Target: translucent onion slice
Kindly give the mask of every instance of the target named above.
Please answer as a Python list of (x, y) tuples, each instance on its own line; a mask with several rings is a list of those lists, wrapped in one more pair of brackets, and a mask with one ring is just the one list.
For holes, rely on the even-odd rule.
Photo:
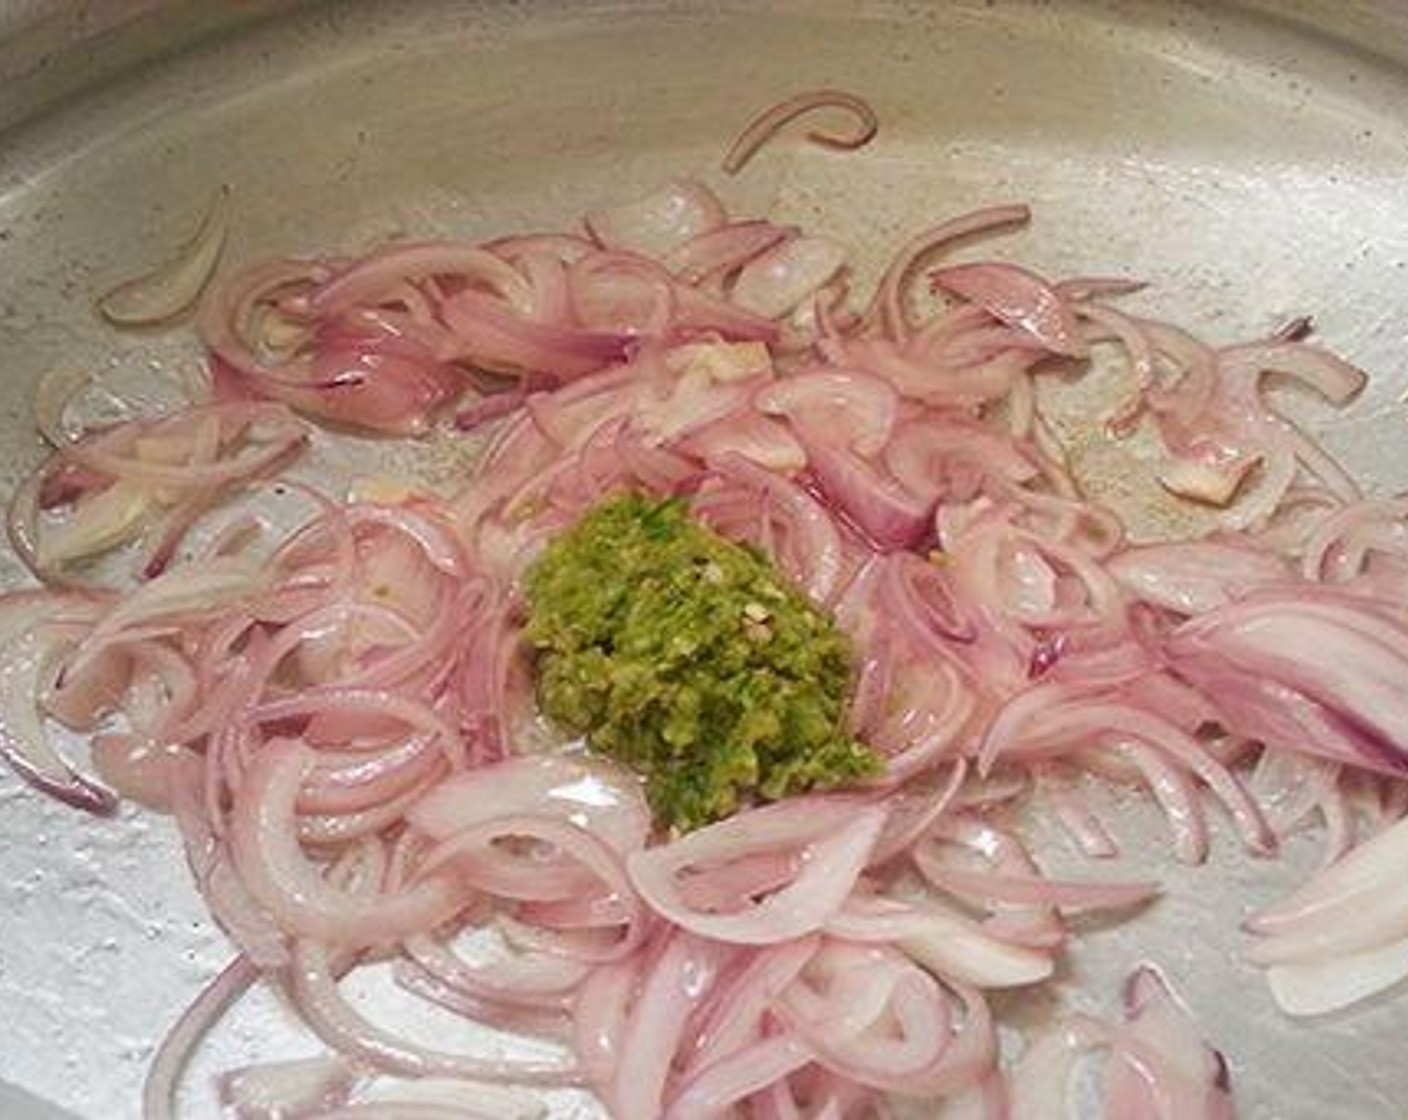
[(1266, 973), (1267, 984), (1278, 1007), (1288, 1015), (1299, 1017), (1322, 1015), (1352, 1006), (1389, 989), (1408, 977), (1408, 936), (1370, 949), (1351, 954), (1335, 954), (1323, 960), (1271, 966)]
[(67, 610), (82, 622), (86, 614), (91, 621), (91, 607), (81, 601), (43, 592), (18, 592), (0, 597), (0, 756), (28, 783), (73, 806), (99, 815), (113, 812), (117, 802), (115, 794), (79, 772), (59, 754), (46, 731), (39, 704), (61, 659), (73, 642), (72, 635), (54, 623)]
[(456, 834), (501, 817), (527, 813), (559, 815), (604, 840), (623, 853), (643, 848), (651, 824), (637, 777), (607, 761), (559, 755), (529, 755), (468, 771), (445, 779), (406, 812), (408, 822), (436, 840), (448, 839)]
[[(674, 841), (633, 854), (627, 864), (632, 883), (652, 909), (675, 924), (698, 935), (737, 944), (760, 945), (775, 944), (819, 929), (841, 906), (849, 894), (883, 826), (887, 812), (881, 807), (858, 804), (852, 800), (799, 797), (766, 808), (739, 814)], [(692, 867), (714, 866), (758, 852), (769, 852), (784, 848), (802, 848), (806, 854), (799, 873), (791, 883), (748, 909), (733, 913), (709, 913), (692, 909), (683, 896), (680, 876)]]
[(813, 130), (807, 133), (808, 140), (821, 146), (844, 150), (858, 149), (868, 143), (878, 132), (878, 120), (874, 111), (866, 101), (855, 95), (841, 90), (824, 89), (801, 93), (771, 106), (751, 121), (734, 142), (722, 162), (722, 169), (729, 174), (736, 174), (779, 129), (801, 116), (828, 109), (839, 109), (851, 115), (850, 130), (845, 132)]
[(213, 195), (202, 220), (194, 235), (168, 260), (147, 273), (124, 282), (103, 295), (98, 302), (98, 308), (112, 323), (125, 326), (149, 325), (169, 319), (190, 307), (196, 300), (214, 272), (226, 242), (230, 219), (230, 187), (222, 185)]
[(585, 224), (593, 236), (605, 247), (633, 252), (658, 259), (664, 258), (689, 242), (723, 225), (726, 217), (722, 204), (708, 188), (695, 180), (683, 180), (670, 183), (640, 198), (595, 209), (586, 215)]

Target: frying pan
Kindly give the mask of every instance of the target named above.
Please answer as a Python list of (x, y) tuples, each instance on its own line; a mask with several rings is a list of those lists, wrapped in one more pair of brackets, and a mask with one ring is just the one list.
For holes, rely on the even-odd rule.
[[(1296, 314), (1313, 314), (1321, 338), (1375, 375), (1369, 391), (1343, 416), (1305, 413), (1350, 469), (1387, 490), (1407, 483), (1401, 398), (1408, 376), (1408, 6), (1389, 2), (1206, 3), (826, 0), (679, 2), (184, 3), (113, 0), (105, 3), (11, 2), (0, 7), (0, 431), (7, 484), (39, 455), (27, 413), (36, 378), (54, 365), (90, 367), (137, 394), (169, 392), (194, 354), (189, 334), (113, 334), (92, 313), (93, 296), (154, 262), (187, 234), (216, 184), (233, 185), (237, 218), (225, 265), (260, 256), (354, 250), (393, 234), (474, 236), (562, 224), (595, 202), (684, 173), (716, 183), (737, 212), (764, 212), (824, 230), (857, 248), (860, 284), (907, 234), (957, 211), (1009, 199), (1033, 204), (1034, 227), (990, 247), (1056, 273), (1132, 273), (1153, 283), (1130, 306), (1158, 310), (1216, 340), (1268, 331)], [(159, 1036), (229, 952), (188, 883), (172, 827), (131, 807), (101, 823), (43, 801), (5, 774), (0, 781), (0, 1080), (0, 1114), (48, 1117), (44, 1100), (89, 1119), (136, 1116), (144, 1067)], [(1168, 896), (1135, 921), (1086, 929), (1057, 985), (1005, 1001), (1004, 1019), (1021, 1026), (1068, 1006), (1108, 1013), (1120, 978), (1142, 959), (1161, 964), (1228, 1059), (1245, 1117), (1399, 1117), (1408, 1107), (1404, 993), (1312, 1024), (1281, 1018), (1257, 974), (1239, 961), (1242, 917), (1304, 877), (1318, 855), (1314, 837), (1297, 838), (1280, 861), (1252, 861), (1222, 832), (1207, 867), (1177, 868), (1148, 808), (1131, 799), (1112, 806), (1129, 853), (1117, 871), (1162, 875)], [(883, 122), (879, 140), (861, 153), (826, 152), (783, 138), (729, 183), (716, 173), (721, 149), (751, 113), (784, 95), (834, 85), (867, 95)], [(271, 996), (255, 994), (212, 1040), (192, 1070), (191, 1116), (213, 1114), (203, 1088), (209, 1071), (266, 1055), (313, 1051)], [(463, 451), (442, 438), (386, 469), (467, 470)], [(1088, 478), (1116, 501), (1125, 467), (1117, 451), (1091, 443)], [(332, 473), (386, 451), (370, 443), (330, 451)], [(1037, 839), (1052, 871), (1080, 870), (1059, 838)], [(581, 1098), (558, 1095), (555, 1116), (593, 1116)], [(0, 581), (23, 579), (6, 557)]]

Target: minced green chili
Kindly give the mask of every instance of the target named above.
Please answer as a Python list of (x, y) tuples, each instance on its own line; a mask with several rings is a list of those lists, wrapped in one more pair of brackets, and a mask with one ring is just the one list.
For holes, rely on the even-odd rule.
[(693, 520), (684, 502), (630, 495), (605, 501), (551, 544), (527, 576), (528, 638), (535, 650), (540, 707), (552, 721), (643, 775), (654, 812), (667, 825), (685, 831), (721, 818), (754, 801), (771, 801), (806, 790), (830, 788), (875, 776), (882, 769), (879, 757), (845, 731), (844, 721), (851, 680), (851, 652), (845, 635), (755, 550), (733, 543)]

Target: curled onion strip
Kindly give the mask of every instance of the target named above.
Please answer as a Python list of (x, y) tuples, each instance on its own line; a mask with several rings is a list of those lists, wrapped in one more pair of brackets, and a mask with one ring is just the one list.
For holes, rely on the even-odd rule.
[(234, 863), (252, 897), (276, 916), (281, 926), (298, 936), (316, 938), (332, 944), (357, 946), (394, 940), (448, 918), (465, 903), (464, 890), (444, 876), (424, 878), (417, 885), (391, 896), (349, 894), (332, 886), (301, 852), (292, 826), (300, 787), (312, 768), (312, 754), (294, 742), (285, 741), (266, 744), (247, 776), (248, 784), (232, 815), (231, 848)]
[(327, 947), (315, 942), (301, 942), (296, 946), (288, 983), (292, 995), (310, 1028), (337, 1051), (362, 1060), (375, 1067), (409, 1077), (450, 1076), (506, 1084), (559, 1086), (577, 1084), (582, 1078), (572, 1063), (547, 1060), (500, 1061), (428, 1049), (375, 1025), (349, 1004), (338, 988)]
[(193, 304), (215, 270), (228, 233), (230, 188), (222, 185), (214, 194), (195, 234), (170, 259), (149, 272), (118, 285), (99, 299), (98, 308), (110, 321), (122, 325), (145, 325), (171, 318)]
[(259, 978), (259, 969), (243, 955), (237, 957), (219, 973), (186, 1010), (163, 1040), (148, 1070), (143, 1087), (143, 1114), (146, 1120), (175, 1120), (176, 1096), (181, 1076), (199, 1044), (215, 1023)]
[(822, 109), (837, 108), (853, 115), (853, 128), (847, 133), (838, 133), (813, 130), (807, 133), (807, 139), (815, 144), (845, 150), (858, 149), (871, 141), (878, 131), (878, 118), (867, 102), (858, 96), (840, 90), (826, 89), (801, 93), (778, 103), (765, 111), (748, 124), (732, 145), (722, 161), (722, 169), (729, 174), (737, 174), (760, 148), (785, 125), (802, 116)]

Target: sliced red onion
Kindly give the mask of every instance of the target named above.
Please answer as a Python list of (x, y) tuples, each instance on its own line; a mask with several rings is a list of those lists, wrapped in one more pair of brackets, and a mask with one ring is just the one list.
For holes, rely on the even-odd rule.
[(886, 780), (893, 783), (903, 782), (958, 754), (960, 743), (980, 701), (953, 660), (926, 663), (911, 644), (902, 641), (890, 643), (874, 665), (884, 707), (868, 713), (859, 727), (870, 743), (887, 757)]
[(935, 767), (903, 783), (886, 796), (887, 820), (871, 854), (871, 867), (878, 867), (911, 848), (953, 804), (968, 774), (967, 760), (959, 759), (947, 768)]
[[(777, 1008), (784, 1021), (816, 1051), (818, 1061), (832, 1072), (848, 1080), (904, 1097), (937, 1097), (963, 1090), (990, 1074), (996, 1053), (990, 1011), (978, 991), (955, 980), (951, 985), (956, 1001), (931, 977), (892, 949), (870, 949), (834, 941), (809, 962), (808, 969), (785, 990)], [(965, 1005), (960, 1027), (954, 1027), (953, 1003)]]
[(825, 603), (837, 589), (843, 572), (843, 546), (837, 526), (826, 508), (795, 484), (768, 471), (740, 454), (729, 452), (721, 456), (711, 465), (722, 474), (768, 500), (770, 505), (785, 517), (785, 531), (789, 538), (784, 544), (783, 566), (800, 584), (814, 602)]
[(795, 878), (802, 860), (796, 853), (785, 852), (781, 854), (768, 853), (739, 859), (715, 868), (693, 872), (682, 883), (682, 895), (686, 904), (693, 909), (711, 912), (732, 912), (748, 908), (753, 899), (781, 888)]
[(1043, 706), (1037, 698), (1045, 694), (1034, 689), (1002, 711), (989, 727), (980, 754), (980, 766), (985, 766), (1020, 742), (1022, 751), (1040, 754), (1075, 736), (1097, 743), (1101, 740), (1142, 744), (1157, 750), (1198, 775), (1212, 789), (1231, 814), (1248, 849), (1265, 854), (1275, 849), (1276, 841), (1260, 811), (1238, 778), (1209, 755), (1194, 739), (1162, 716), (1125, 704), (1088, 695), (1082, 701), (1059, 701)]
[(406, 349), (381, 336), (367, 335), (336, 344), (323, 341), (311, 358), (305, 384), (295, 383), (280, 387), (264, 384), (265, 395), (282, 400), (301, 412), (338, 424), (396, 436), (416, 436), (428, 431), (432, 417), (457, 394), (464, 384), (458, 372), (414, 346), (409, 353), (396, 351)]
[(952, 500), (971, 500), (989, 478), (998, 478), (1017, 483), (1028, 483), (1037, 476), (1038, 470), (1031, 456), (1021, 447), (979, 422), (960, 415), (930, 415), (906, 420), (898, 425), (883, 450), (885, 463), (901, 483), (917, 494), (940, 494)]
[(77, 560), (87, 559), (126, 543), (140, 533), (150, 522), (153, 511), (153, 494), (129, 482), (117, 481), (101, 491), (79, 500), (69, 518), (56, 524), (48, 524), (37, 534), (36, 565), (39, 570), (53, 570)]
[(1326, 589), (1307, 587), (1280, 593), (1270, 592), (1210, 611), (1187, 622), (1170, 636), (1166, 649), (1175, 670), (1212, 700), (1234, 732), (1288, 750), (1308, 751), (1397, 773), (1408, 765), (1408, 720), (1400, 700), (1408, 688), (1408, 629), (1384, 616), (1372, 602)]
[(938, 563), (921, 560), (911, 553), (899, 552), (886, 558), (881, 581), (880, 600), (903, 629), (921, 645), (942, 656), (952, 652), (955, 644), (962, 645), (974, 642), (977, 637), (977, 625), (962, 600), (949, 572)]
[(432, 976), (455, 989), (486, 1001), (518, 1007), (560, 1009), (572, 1001), (573, 994), (593, 971), (591, 963), (571, 958), (535, 952), (508, 952), (494, 956), (483, 964), (470, 964), (450, 946), (425, 935), (415, 935), (406, 939), (405, 948), (408, 957)]
[[(225, 821), (215, 800), (224, 793), (223, 777), (215, 765), (203, 765), (197, 755), (183, 756), (169, 779), (171, 808), (177, 824), (193, 879), (217, 923), (232, 938), (252, 964), (264, 969), (283, 968), (289, 961), (286, 936), (265, 912), (260, 909), (243, 886), (231, 862), (225, 838)], [(224, 752), (221, 744), (212, 744), (211, 754), (218, 757)]]
[(141, 736), (126, 734), (95, 735), (91, 743), (92, 766), (104, 783), (120, 797), (160, 811), (169, 811), (169, 789), (171, 769), (179, 755), (179, 749), (168, 744), (158, 744)]
[(566, 380), (592, 373), (622, 359), (629, 339), (623, 331), (589, 330), (574, 326), (535, 322), (521, 318), (498, 300), (469, 288), (445, 300), (442, 311), (455, 339), (454, 356), (494, 371), (516, 376), (536, 370)]
[(1113, 557), (1107, 569), (1122, 585), (1144, 601), (1186, 616), (1199, 615), (1229, 604), (1256, 590), (1288, 581), (1291, 574), (1287, 563), (1276, 554), (1232, 541), (1207, 540), (1191, 542), (1173, 542), (1135, 547)]
[(359, 946), (389, 941), (429, 927), (453, 914), (465, 902), (464, 890), (444, 875), (427, 878), (399, 893), (383, 896), (350, 894), (331, 885), (301, 851), (293, 828), (294, 810), (300, 786), (312, 767), (312, 754), (290, 741), (266, 743), (248, 774), (248, 783), (236, 804), (231, 826), (231, 845), (234, 862), (250, 895), (296, 936), (314, 937), (332, 944)]
[(507, 299), (512, 305), (522, 308), (532, 302), (528, 286), (519, 272), (495, 254), (482, 248), (451, 242), (426, 242), (397, 245), (374, 254), (335, 275), (314, 289), (306, 299), (307, 310), (315, 316), (329, 317), (359, 305), (376, 302), (399, 289), (407, 281), (421, 281), (433, 277), (460, 277), (483, 286)]
[(739, 307), (766, 318), (775, 319), (797, 308), (814, 293), (828, 283), (847, 262), (848, 251), (837, 243), (824, 238), (801, 236), (783, 242), (745, 264), (730, 290), (730, 298)]
[(500, 1030), (547, 1040), (560, 1040), (566, 1035), (566, 1023), (562, 1008), (510, 1004), (482, 997), (450, 983), (413, 962), (401, 959), (393, 964), (393, 978), (398, 988), (472, 1022)]
[[(847, 897), (882, 828), (886, 811), (851, 800), (800, 797), (775, 805), (739, 814), (674, 841), (633, 854), (627, 864), (633, 886), (657, 914), (698, 935), (737, 944), (760, 945), (774, 944), (819, 929)], [(691, 867), (715, 865), (760, 851), (777, 850), (788, 846), (807, 852), (800, 872), (791, 883), (747, 910), (736, 913), (713, 914), (693, 910), (684, 900), (679, 876)]]
[(848, 134), (814, 130), (807, 133), (807, 139), (822, 146), (850, 150), (862, 147), (872, 139), (878, 130), (878, 120), (872, 108), (861, 98), (840, 90), (824, 89), (801, 93), (771, 106), (747, 125), (730, 148), (721, 165), (727, 174), (737, 174), (752, 157), (780, 128), (803, 115), (830, 108), (842, 109), (854, 117), (854, 127)]
[(794, 476), (805, 468), (807, 461), (805, 450), (783, 423), (761, 415), (749, 407), (724, 416), (690, 433), (680, 444), (680, 450), (697, 457), (708, 464), (734, 457), (744, 458), (771, 473), (784, 477)]
[(124, 632), (132, 632), (148, 627), (171, 627), (182, 621), (210, 616), (237, 603), (248, 603), (267, 587), (268, 575), (244, 558), (228, 557), (171, 569), (132, 591), (103, 616), (79, 652), (79, 661), (94, 657), (106, 641)]
[(631, 957), (595, 968), (585, 979), (573, 1003), (573, 1032), (574, 1048), (591, 1084), (600, 1092), (608, 1091), (613, 1083), (622, 1045), (629, 1005), (637, 985), (645, 954), (637, 953)]
[(1128, 1025), (1118, 1029), (1083, 1015), (1075, 1014), (1029, 1044), (1009, 1076), (1011, 1120), (1043, 1120), (1051, 1115), (1074, 1116), (1072, 1087), (1078, 1061), (1097, 1050), (1111, 1051), (1102, 1086), (1104, 1115), (1188, 1117), (1192, 1120), (1231, 1120), (1233, 1113), (1224, 1060), (1208, 1046), (1180, 1002), (1157, 972), (1145, 965), (1135, 972), (1126, 985)]
[(1086, 300), (1131, 294), (1148, 288), (1148, 282), (1119, 276), (1077, 276), (1060, 281), (1053, 286), (1064, 297), (1071, 300)]
[[(744, 405), (748, 394), (748, 385), (735, 385), (713, 375), (710, 369), (730, 362), (727, 355), (711, 356), (703, 346), (704, 353), (683, 356), (684, 371), (671, 389), (664, 390), (642, 387), (624, 430), (634, 434), (652, 447), (673, 442), (728, 416)], [(729, 343), (720, 347), (733, 348)], [(748, 348), (754, 344), (740, 344)]]
[(92, 616), (92, 608), (81, 600), (68, 599), (45, 592), (12, 592), (0, 598), (0, 755), (22, 779), (40, 790), (78, 808), (101, 816), (114, 812), (118, 801), (113, 792), (75, 770), (57, 751), (48, 737), (39, 705), (42, 692), (48, 688), (59, 663), (74, 641), (74, 633), (54, 624), (67, 613), (83, 626)]
[(1255, 963), (1274, 968), (1267, 978), (1278, 998), (1293, 1014), (1314, 1014), (1353, 1003), (1397, 982), (1408, 967), (1402, 942), (1408, 937), (1408, 911), (1395, 887), (1408, 853), (1408, 827), (1401, 823), (1371, 839), (1323, 871), (1292, 896), (1250, 919), (1247, 928), (1264, 937), (1249, 948), (1247, 956)]
[(1338, 924), (1330, 919), (1321, 920), (1322, 915), (1354, 913), (1378, 896), (1394, 893), (1388, 888), (1408, 866), (1408, 823), (1401, 822), (1361, 845), (1338, 862), (1325, 869), (1291, 896), (1249, 919), (1246, 927), (1254, 933), (1274, 936), (1310, 921), (1331, 928)]
[(1053, 1115), (1070, 1116), (1069, 1099), (1070, 1085), (1079, 1059), (1103, 1044), (1105, 1033), (1103, 1027), (1084, 1016), (1074, 1015), (1029, 1042), (1007, 1077), (1010, 1120), (1048, 1120)]
[[(754, 386), (761, 380), (770, 380), (774, 377), (773, 355), (765, 344), (755, 341), (735, 342), (703, 341), (686, 343), (667, 349), (661, 357), (664, 367), (683, 381), (699, 380), (725, 385)], [(660, 395), (666, 386), (658, 384), (650, 387), (654, 395)]]
[(217, 1079), (217, 1090), (221, 1103), (239, 1120), (271, 1120), (275, 1118), (319, 1115), (346, 1102), (357, 1078), (356, 1071), (341, 1057), (323, 1056), (246, 1066), (224, 1072)]
[(1041, 352), (1011, 349), (971, 356), (957, 357), (950, 361), (936, 361), (906, 352), (894, 343), (884, 339), (862, 339), (847, 344), (837, 360), (847, 366), (863, 368), (890, 382), (902, 395), (936, 408), (969, 409), (998, 401), (1014, 395), (1014, 388), (1036, 362)]
[(346, 814), (368, 809), (403, 794), (437, 775), (442, 757), (429, 737), (416, 737), (386, 748), (347, 752), (320, 750), (317, 762), (299, 796), (298, 809), (303, 814)]
[(439, 783), (432, 792), (414, 804), (405, 816), (408, 822), (436, 840), (448, 839), (457, 833), (501, 817), (527, 813), (552, 812), (603, 839), (624, 854), (644, 847), (651, 820), (637, 777), (607, 761), (560, 755), (533, 755), (511, 759), (460, 774)]
[[(578, 951), (593, 960), (616, 960), (631, 953), (644, 935), (644, 915), (639, 901), (631, 889), (620, 854), (598, 837), (562, 819), (544, 815), (519, 814), (495, 817), (456, 832), (430, 850), (418, 872), (420, 885), (434, 884), (450, 871), (456, 879), (484, 893), (513, 902), (557, 902), (579, 898), (601, 898), (600, 912), (588, 916), (592, 924), (612, 936), (598, 948)], [(514, 842), (520, 847), (510, 848), (506, 842)]]
[(514, 1060), (446, 1052), (422, 1046), (370, 1021), (349, 1003), (339, 990), (326, 946), (315, 943), (299, 943), (289, 977), (290, 994), (308, 1026), (333, 1048), (374, 1068), (412, 1078), (447, 1076), (514, 1085), (571, 1085), (581, 1081), (580, 1071), (569, 1061), (527, 1058)]
[(1301, 557), (1301, 573), (1306, 580), (1342, 583), (1362, 577), (1372, 580), (1378, 573), (1374, 571), (1376, 559), (1381, 565), (1386, 558), (1402, 556), (1408, 543), (1408, 527), (1404, 520), (1408, 515), (1408, 501), (1401, 499), (1353, 502), (1320, 518), (1305, 537)]
[(789, 1032), (772, 1036), (727, 1057), (698, 1074), (683, 1087), (664, 1114), (664, 1120), (706, 1120), (728, 1114), (730, 1108), (781, 1081), (810, 1061), (814, 1053), (808, 1045)]
[(685, 1051), (688, 1058), (681, 1073), (682, 1082), (687, 1085), (697, 1073), (714, 1067), (720, 1060), (747, 1048), (764, 1031), (776, 999), (797, 977), (806, 964), (814, 958), (824, 942), (820, 935), (809, 936), (739, 954), (734, 968), (721, 977), (715, 988), (715, 997), (699, 1014), (693, 1026), (693, 1037)]
[(767, 317), (741, 307), (729, 301), (712, 295), (697, 287), (677, 284), (673, 293), (679, 310), (674, 325), (677, 330), (691, 334), (713, 332), (726, 339), (736, 341), (754, 341), (775, 344), (779, 341), (780, 330), (777, 324)]
[(1115, 1114), (1128, 1114), (1132, 1109), (1152, 1107), (1172, 1115), (1209, 1120), (1231, 1120), (1233, 1113), (1226, 1063), (1220, 1054), (1208, 1046), (1192, 1017), (1162, 975), (1148, 964), (1137, 969), (1126, 982), (1125, 998), (1128, 1028), (1114, 1040), (1118, 1059), (1107, 1075), (1105, 1085), (1106, 1109)]
[(221, 255), (228, 234), (230, 187), (222, 186), (214, 193), (195, 234), (169, 259), (148, 273), (124, 282), (106, 293), (98, 300), (98, 308), (107, 319), (120, 325), (144, 325), (161, 322), (171, 318), (193, 305), (213, 273)]
[(443, 762), (437, 758), (435, 766), (427, 776), (404, 792), (390, 795), (380, 801), (363, 808), (339, 813), (300, 813), (295, 830), (298, 840), (312, 849), (336, 849), (361, 839), (373, 840), (401, 820), (407, 807), (444, 772)]
[(1310, 387), (1332, 404), (1344, 406), (1363, 390), (1368, 378), (1363, 371), (1322, 348), (1300, 342), (1282, 341), (1260, 346), (1254, 345), (1230, 349), (1223, 352), (1224, 359), (1235, 359), (1238, 368), (1256, 373), (1269, 372), (1285, 374)]
[(1210, 839), (1206, 813), (1202, 806), (1197, 788), (1188, 772), (1153, 747), (1133, 742), (1115, 742), (1104, 749), (1097, 758), (1087, 751), (1081, 759), (1092, 772), (1109, 775), (1102, 767), (1110, 760), (1131, 764), (1144, 783), (1164, 814), (1173, 836), (1174, 857), (1186, 865), (1200, 865), (1207, 859)]
[(753, 405), (763, 413), (788, 417), (794, 424), (812, 431), (816, 438), (847, 443), (856, 454), (867, 457), (875, 456), (889, 444), (899, 408), (899, 397), (888, 383), (865, 372), (820, 368), (768, 382), (753, 395)]
[(1288, 835), (1338, 791), (1338, 784), (1343, 768), (1340, 764), (1323, 759), (1270, 747), (1263, 747), (1248, 785), (1261, 803), (1271, 826), (1281, 835)]
[[(124, 480), (138, 486), (167, 489), (182, 493), (248, 481), (285, 463), (307, 438), (307, 428), (280, 405), (263, 402), (227, 402), (218, 404), (200, 405), (152, 420), (140, 419), (96, 430), (61, 444), (64, 460), (82, 466), (109, 479)], [(231, 447), (240, 447), (239, 454), (220, 454)], [(208, 455), (202, 456), (198, 448), (208, 444)]]
[(695, 290), (678, 285), (663, 267), (647, 257), (625, 252), (605, 250), (577, 261), (569, 271), (570, 304), (576, 319), (594, 331), (615, 333), (628, 337), (659, 337), (665, 335), (672, 325), (684, 318), (680, 304), (685, 292)]
[(507, 389), (478, 397), (472, 396), (461, 402), (461, 406), (455, 415), (455, 426), (462, 431), (470, 431), (506, 416), (512, 415), (522, 408), (527, 396), (526, 392), (520, 389)]
[(802, 1037), (817, 1051), (820, 1063), (838, 1075), (898, 1095), (908, 1091), (917, 1096), (925, 1095), (914, 1084), (914, 1080), (936, 1064), (949, 1043), (950, 1029), (946, 1013), (936, 1010), (938, 985), (921, 972), (908, 973), (895, 987), (886, 1016), (894, 1022), (874, 1032), (878, 1037), (871, 1038), (868, 1029), (855, 1038), (842, 1038), (832, 1022), (822, 1021), (793, 1027), (805, 1032)]
[(903, 246), (894, 257), (878, 285), (867, 315), (867, 320), (879, 316), (890, 335), (902, 341), (907, 337), (910, 327), (903, 306), (902, 293), (906, 282), (923, 258), (940, 248), (963, 239), (1007, 226), (1028, 223), (1031, 215), (1028, 207), (1021, 205), (992, 207), (961, 216), (919, 233)]
[(806, 451), (810, 468), (823, 492), (836, 506), (882, 550), (910, 548), (919, 545), (932, 531), (933, 501), (911, 493), (885, 471), (844, 447), (798, 429), (797, 438)]
[(676, 930), (645, 974), (622, 1035), (620, 1057), (609, 1102), (615, 1116), (660, 1116), (675, 1056), (691, 1010), (707, 998), (730, 949)]
[(1055, 965), (1050, 955), (1007, 943), (985, 933), (979, 924), (934, 899), (921, 902), (856, 897), (826, 923), (828, 934), (851, 942), (895, 944), (918, 963), (941, 976), (970, 983), (981, 988), (1005, 988), (1038, 983), (1052, 975)]
[(1273, 965), (1266, 970), (1267, 985), (1278, 1007), (1287, 1014), (1296, 1017), (1318, 1016), (1345, 1009), (1393, 988), (1408, 977), (1408, 935), (1373, 948), (1351, 953), (1337, 953), (1324, 959)]
[(687, 283), (696, 284), (715, 275), (727, 275), (784, 240), (798, 234), (794, 229), (759, 220), (730, 223), (701, 234), (676, 247), (662, 258), (662, 263), (679, 278)]
[(931, 274), (934, 284), (982, 307), (1002, 322), (1026, 331), (1049, 350), (1058, 355), (1080, 357), (1089, 352), (1074, 315), (1066, 301), (1054, 288), (1035, 274), (1018, 266), (1000, 262), (944, 267)]
[(165, 1036), (148, 1068), (143, 1087), (142, 1101), (143, 1115), (146, 1120), (175, 1120), (177, 1096), (180, 1079), (194, 1052), (204, 1037), (221, 1017), (259, 978), (259, 971), (245, 956), (236, 956), (201, 992)]
[(694, 180), (681, 180), (670, 183), (640, 198), (599, 208), (589, 212), (584, 219), (587, 228), (595, 239), (606, 248), (623, 250), (662, 260), (689, 242), (723, 225), (726, 217), (722, 203), (706, 186)]
[(927, 848), (919, 847), (914, 855), (926, 878), (940, 888), (964, 897), (978, 899), (985, 903), (1051, 906), (1066, 908), (1125, 907), (1148, 901), (1160, 892), (1156, 883), (1082, 883), (1057, 881), (1034, 875), (1016, 875), (970, 870), (934, 859)]

